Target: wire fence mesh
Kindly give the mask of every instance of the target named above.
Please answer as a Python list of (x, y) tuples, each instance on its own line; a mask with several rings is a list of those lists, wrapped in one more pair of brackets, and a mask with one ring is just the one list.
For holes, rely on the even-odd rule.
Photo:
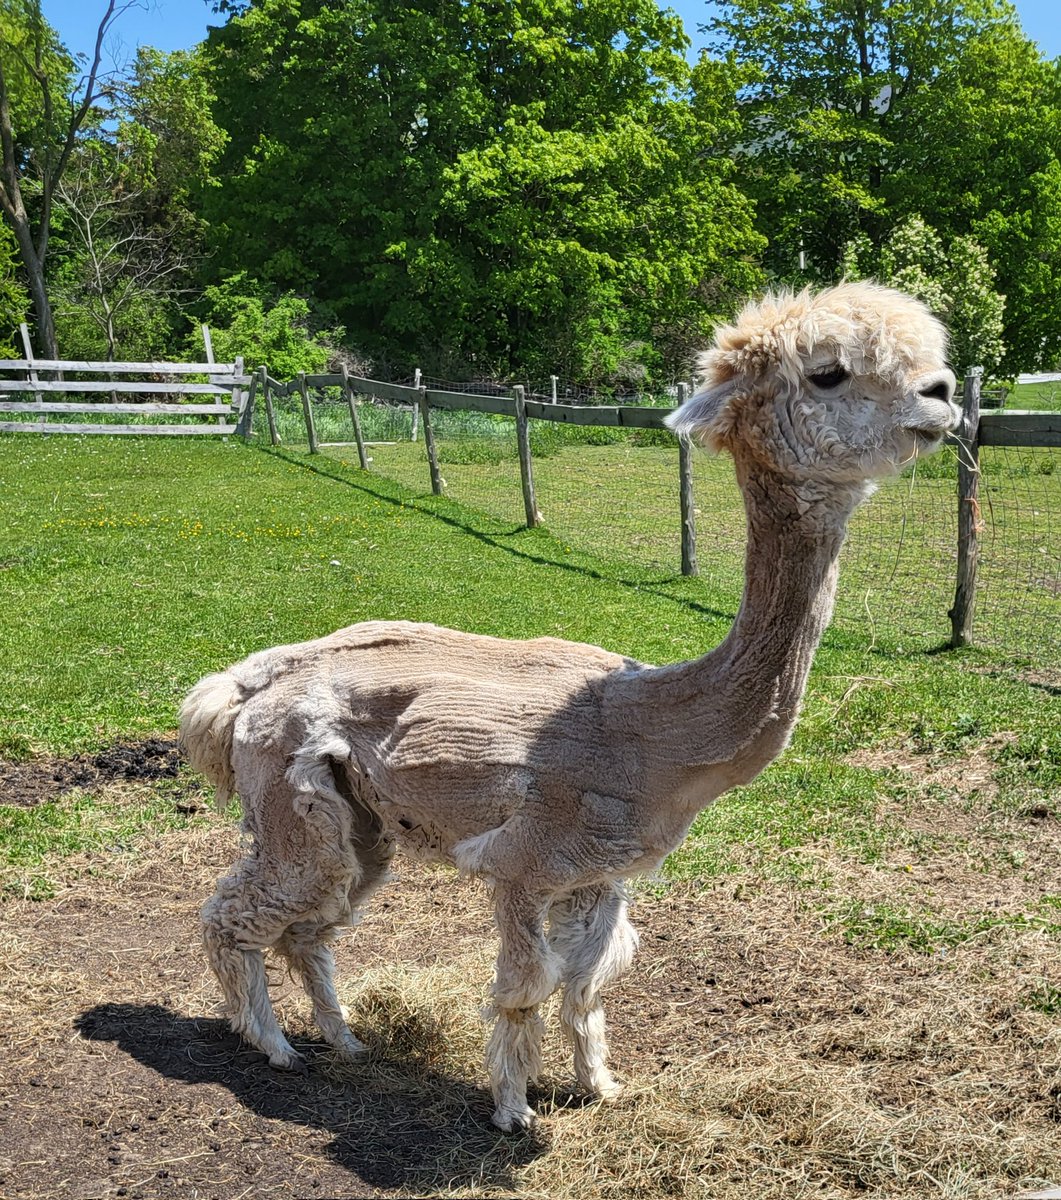
[[(835, 623), (873, 644), (914, 652), (939, 647), (949, 639), (957, 553), (956, 452), (948, 448), (885, 485), (854, 515), (843, 554)], [(530, 432), (538, 506), (548, 530), (565, 544), (670, 577), (680, 572), (678, 457), (675, 440), (663, 430), (564, 425), (533, 419)], [(1061, 449), (981, 447), (980, 554), (974, 641), (1013, 661), (1061, 681)], [(515, 421), (505, 415), (432, 410), (431, 418), (446, 495), (518, 528), (524, 521)], [(694, 480), (699, 575), (716, 608), (735, 612), (740, 599), (745, 531), (743, 506), (729, 459), (695, 455)], [(415, 441), (413, 406), (364, 401), (359, 409), (371, 469), (420, 494), (431, 490), (422, 430)], [(328, 388), (312, 394), (318, 437), (324, 454), (357, 465), (350, 413), (340, 388)], [(290, 445), (306, 444), (300, 397), (279, 399), (276, 416), (282, 440)]]

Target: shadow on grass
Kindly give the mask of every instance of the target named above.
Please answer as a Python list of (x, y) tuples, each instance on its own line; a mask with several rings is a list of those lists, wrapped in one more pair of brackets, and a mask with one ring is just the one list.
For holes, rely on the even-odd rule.
[[(565, 556), (546, 553), (546, 546), (555, 547), (555, 540), (546, 527), (536, 531), (521, 525), (509, 526), (483, 513), (483, 524), (498, 526), (493, 530), (472, 524), (469, 511), (446, 497), (418, 498), (402, 490), (401, 485), (382, 477), (366, 473), (354, 478), (341, 466), (326, 459), (320, 462), (309, 461), (308, 456), (292, 453), (276, 447), (263, 445), (258, 447), (263, 452), (363, 493), (383, 502), (413, 510), (461, 531), (485, 544), (527, 561), (556, 568), (598, 581), (609, 583), (659, 597), (693, 612), (716, 619), (731, 621), (736, 617), (736, 608), (716, 608), (682, 595), (678, 591), (683, 585), (682, 577), (665, 572), (654, 580), (646, 569), (646, 578), (632, 579), (610, 573), (584, 562), (572, 561)], [(541, 538), (541, 546), (536, 552), (513, 544), (511, 539)]]
[(114, 1043), (125, 1053), (166, 1078), (188, 1085), (217, 1085), (229, 1090), (239, 1103), (258, 1116), (329, 1133), (333, 1138), (324, 1151), (336, 1164), (376, 1188), (401, 1188), (424, 1195), (446, 1188), (494, 1186), (508, 1191), (516, 1186), (515, 1171), (548, 1151), (548, 1140), (537, 1131), (513, 1136), (503, 1135), (489, 1123), (493, 1104), (489, 1093), (416, 1062), (371, 1057), (363, 1064), (336, 1066), (332, 1052), (321, 1040), (294, 1039), (311, 1064), (308, 1076), (271, 1070), (261, 1054), (248, 1048), (223, 1020), (183, 1017), (158, 1004), (104, 1003), (83, 1012), (74, 1025), (87, 1040)]

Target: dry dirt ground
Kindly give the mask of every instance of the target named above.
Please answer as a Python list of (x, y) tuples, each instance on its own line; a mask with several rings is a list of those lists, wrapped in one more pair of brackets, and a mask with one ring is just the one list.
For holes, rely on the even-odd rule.
[[(792, 1198), (998, 1198), (1061, 1182), (1061, 1015), (1037, 997), (1061, 996), (1061, 950), (1041, 927), (1000, 925), (944, 953), (883, 952), (849, 946), (823, 913), (821, 894), (743, 874), (693, 888), (642, 889), (632, 914), (643, 941), (634, 968), (607, 998), (613, 1058), (628, 1095), (613, 1105), (586, 1104), (570, 1090), (569, 1066), (551, 1013), (545, 1079), (532, 1097), (543, 1117), (532, 1134), (506, 1137), (493, 1129), (480, 1061), (484, 1035), (478, 1012), (489, 981), (493, 936), (485, 892), (447, 871), (399, 860), (399, 879), (376, 896), (361, 927), (338, 945), (341, 992), (373, 1053), (363, 1065), (339, 1065), (308, 1023), (300, 990), (273, 967), (280, 1020), (312, 1061), (306, 1077), (274, 1072), (213, 1015), (216, 993), (199, 944), (196, 911), (237, 853), (238, 834), (227, 820), (200, 812), (206, 800), (194, 783), (169, 783), (168, 795), (190, 818), (188, 828), (143, 840), (134, 854), (88, 857), (70, 869), (54, 899), (6, 899), (0, 936), (0, 1196), (236, 1198), (420, 1196)], [(1054, 815), (1031, 823), (1025, 839), (1032, 866), (994, 876), (959, 855), (911, 873), (903, 864), (823, 864), (869, 904), (932, 895), (944, 911), (1011, 910), (1029, 889), (1058, 892), (1061, 824)], [(69, 788), (90, 786), (133, 799), (179, 769), (165, 740), (114, 757), (0, 768), (5, 801), (48, 802)]]

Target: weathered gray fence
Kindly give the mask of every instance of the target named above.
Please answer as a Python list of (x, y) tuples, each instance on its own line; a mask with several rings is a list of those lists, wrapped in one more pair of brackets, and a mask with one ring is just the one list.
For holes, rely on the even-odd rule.
[[(54, 434), (222, 435), (246, 432), (251, 417), (256, 377), (244, 373), (242, 358), (230, 363), (214, 363), (207, 329), (203, 328), (208, 361), (191, 363), (52, 360), (33, 357), (28, 342), (26, 359), (0, 360), (0, 412), (25, 419), (0, 419), (0, 431)], [(135, 416), (182, 417), (157, 424), (104, 421), (95, 424), (84, 417)], [(83, 418), (75, 421), (60, 419), (75, 415)], [(205, 381), (193, 381), (189, 376), (204, 376)], [(182, 418), (201, 418), (191, 424)], [(54, 396), (73, 398), (53, 401)], [(196, 397), (211, 398), (197, 403)]]

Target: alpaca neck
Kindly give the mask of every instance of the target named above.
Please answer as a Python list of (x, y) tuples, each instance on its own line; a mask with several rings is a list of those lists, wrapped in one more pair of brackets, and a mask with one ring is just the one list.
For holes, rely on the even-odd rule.
[(725, 789), (751, 779), (783, 750), (795, 724), (813, 657), (832, 613), (837, 581), (837, 563), (849, 516), (865, 494), (864, 486), (815, 492), (738, 461), (737, 472), (747, 514), (748, 539), (743, 597), (733, 628), (721, 644), (701, 659), (645, 671), (640, 680), (638, 704), (650, 714), (651, 738), (660, 749), (653, 774), (659, 787), (684, 798), (693, 811), (706, 805)]

